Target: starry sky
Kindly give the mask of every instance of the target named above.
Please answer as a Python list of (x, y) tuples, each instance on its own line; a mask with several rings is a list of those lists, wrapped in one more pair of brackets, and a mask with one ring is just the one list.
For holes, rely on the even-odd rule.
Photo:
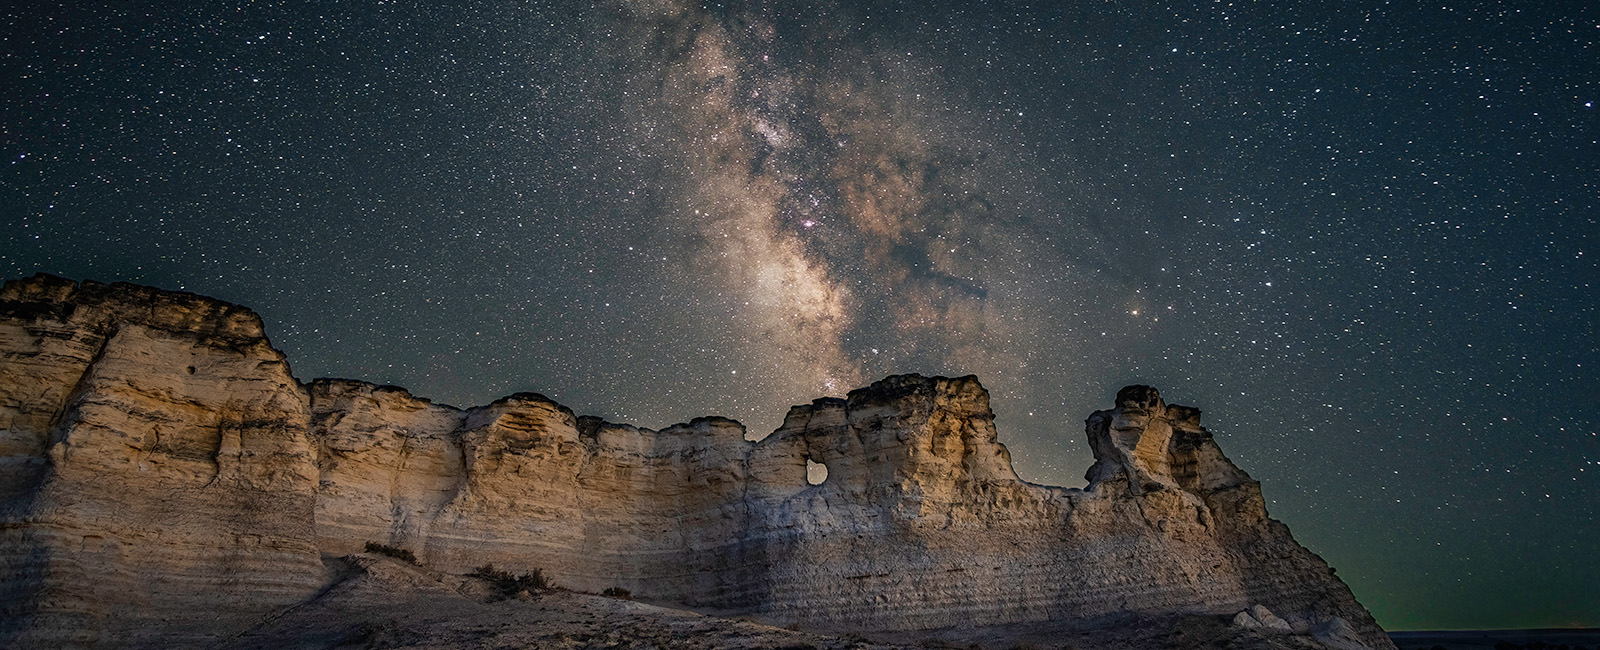
[(900, 372), (979, 376), (992, 392), (1000, 430), (1024, 479), (1073, 487), (1091, 462), (1081, 422), (1128, 383), (1156, 384), (1170, 402), (1198, 406), (1228, 455), (1263, 483), (1271, 513), (1332, 564), (1388, 629), (1600, 626), (1600, 290), (1600, 7), (1591, 2), (1020, 2), (346, 1), (314, 2), (9, 3), (0, 29), (0, 273), (128, 281), (207, 294), (255, 308), (302, 380), (331, 375), (400, 385), (434, 400), (468, 407), (520, 390), (544, 392), (581, 412), (651, 427), (722, 413), (766, 434), (790, 406)]

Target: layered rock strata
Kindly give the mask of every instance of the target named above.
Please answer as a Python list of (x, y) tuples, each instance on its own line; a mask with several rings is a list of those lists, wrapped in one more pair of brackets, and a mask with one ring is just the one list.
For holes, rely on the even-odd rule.
[(127, 285), (77, 284), (51, 276), (9, 283), (0, 292), (0, 647), (135, 646), (150, 638), (173, 644), (206, 639), (298, 602), (322, 583), (322, 567), (315, 537), (316, 467), (308, 432), (309, 402), (282, 355), (267, 343), (260, 319), (247, 309), (203, 297)]
[[(460, 572), (488, 563), (517, 571), (540, 568), (558, 584), (590, 592), (620, 586), (639, 596), (837, 630), (900, 630), (1076, 621), (1087, 627), (1124, 618), (1270, 611), (1295, 633), (1322, 633), (1332, 646), (1391, 647), (1376, 624), (1322, 560), (1294, 542), (1285, 526), (1267, 517), (1259, 486), (1224, 457), (1191, 408), (1166, 405), (1153, 387), (1126, 387), (1112, 409), (1091, 415), (1087, 431), (1096, 459), (1084, 490), (1042, 486), (1019, 480), (995, 431), (987, 393), (976, 379), (905, 375), (791, 409), (780, 429), (756, 443), (732, 419), (706, 418), (656, 431), (581, 417), (541, 395), (524, 393), (466, 410), (431, 403), (399, 389), (346, 380), (295, 381), (254, 314), (240, 307), (192, 295), (39, 276), (0, 290), (0, 570), (0, 644), (24, 647), (177, 645), (213, 639), (312, 595), (324, 579), (319, 557), (354, 553), (370, 541), (406, 548), (435, 569)], [(826, 481), (808, 483), (807, 465), (826, 465)]]

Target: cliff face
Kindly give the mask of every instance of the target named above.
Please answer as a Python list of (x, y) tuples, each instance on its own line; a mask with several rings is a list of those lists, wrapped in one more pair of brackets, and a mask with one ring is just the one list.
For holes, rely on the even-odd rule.
[[(1116, 408), (1091, 415), (1086, 428), (1097, 459), (1082, 490), (1033, 485), (1016, 479), (1005, 447), (997, 441), (986, 393), (975, 378), (928, 378), (895, 376), (850, 393), (847, 400), (826, 399), (792, 409), (783, 427), (752, 453), (753, 524), (746, 544), (768, 560), (745, 582), (767, 585), (755, 600), (761, 610), (844, 627), (907, 629), (940, 627), (956, 621), (977, 626), (1068, 620), (1111, 620), (1131, 614), (1159, 616), (1180, 612), (1231, 613), (1259, 604), (1280, 615), (1296, 630), (1320, 635), (1330, 644), (1349, 626), (1366, 645), (1382, 647), (1388, 642), (1374, 622), (1322, 560), (1293, 541), (1286, 527), (1267, 517), (1258, 484), (1227, 460), (1200, 424), (1198, 409), (1165, 405), (1153, 387), (1133, 386), (1118, 393)], [(828, 481), (806, 488), (792, 460), (803, 456), (828, 465)]]
[(324, 553), (357, 553), (370, 540), (414, 550), (428, 564), (463, 573), (486, 563), (522, 570), (540, 568), (564, 586), (594, 592), (616, 585), (672, 600), (728, 591), (735, 577), (722, 557), (734, 552), (749, 520), (744, 498), (746, 479), (745, 457), (751, 445), (737, 421), (706, 417), (659, 432), (582, 417), (538, 394), (516, 394), (486, 406), (462, 411), (414, 398), (402, 390), (343, 380), (319, 380), (310, 385), (313, 436), (319, 443), (320, 486), (317, 515), (318, 540)]
[(76, 284), (53, 277), (8, 283), (0, 293), (0, 572), (0, 637), (22, 647), (101, 643), (118, 646), (156, 637), (178, 642), (232, 629), (304, 598), (323, 581), (313, 523), (316, 477), (307, 430), (308, 404), (281, 354), (267, 345), (259, 318), (246, 309), (202, 297), (126, 285)]
[[(1096, 458), (1085, 490), (1038, 486), (1019, 480), (995, 431), (987, 393), (974, 378), (891, 377), (847, 395), (793, 407), (779, 431), (756, 443), (732, 419), (706, 418), (656, 431), (582, 417), (538, 394), (518, 394), (467, 411), (430, 403), (400, 389), (344, 380), (297, 383), (251, 312), (219, 301), (139, 287), (39, 278), (8, 283), (0, 295), (0, 569), (0, 645), (164, 645), (214, 639), (310, 596), (324, 580), (320, 558), (357, 552), (370, 540), (413, 550), (430, 567), (459, 573), (489, 562), (513, 570), (540, 568), (562, 586), (595, 592), (616, 585), (641, 596), (833, 629), (904, 630), (966, 625), (1093, 624), (1135, 616), (1223, 614), (1245, 627), (1280, 624), (1335, 647), (1392, 646), (1331, 570), (1266, 515), (1258, 484), (1227, 460), (1199, 423), (1199, 410), (1165, 404), (1153, 387), (1124, 388), (1113, 409), (1092, 414), (1086, 427)], [(824, 464), (827, 480), (811, 485), (806, 466)]]

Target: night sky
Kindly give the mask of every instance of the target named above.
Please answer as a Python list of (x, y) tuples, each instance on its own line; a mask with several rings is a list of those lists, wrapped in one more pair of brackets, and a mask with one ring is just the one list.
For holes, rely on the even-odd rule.
[(1091, 460), (1081, 422), (1128, 383), (1156, 384), (1169, 402), (1198, 406), (1229, 457), (1263, 482), (1271, 513), (1332, 564), (1388, 629), (1600, 626), (1600, 109), (1600, 6), (1593, 2), (1451, 3), (1060, 2), (1056, 3), (679, 2), (369, 2), (7, 4), (0, 41), (0, 273), (135, 282), (214, 296), (257, 309), (301, 380), (334, 375), (404, 386), (436, 401), (469, 407), (518, 390), (543, 392), (581, 412), (654, 428), (712, 413), (736, 417), (763, 435), (794, 405), (899, 372), (981, 376), (1023, 478), (1078, 486)]

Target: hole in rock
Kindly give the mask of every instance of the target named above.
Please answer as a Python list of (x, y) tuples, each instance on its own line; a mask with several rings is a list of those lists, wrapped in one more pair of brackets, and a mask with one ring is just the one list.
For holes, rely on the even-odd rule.
[(193, 366), (188, 366), (186, 369), (187, 374), (194, 375), (197, 369)]
[(821, 485), (827, 478), (828, 474), (828, 470), (825, 464), (814, 462), (808, 458), (806, 461), (806, 480), (811, 485)]

